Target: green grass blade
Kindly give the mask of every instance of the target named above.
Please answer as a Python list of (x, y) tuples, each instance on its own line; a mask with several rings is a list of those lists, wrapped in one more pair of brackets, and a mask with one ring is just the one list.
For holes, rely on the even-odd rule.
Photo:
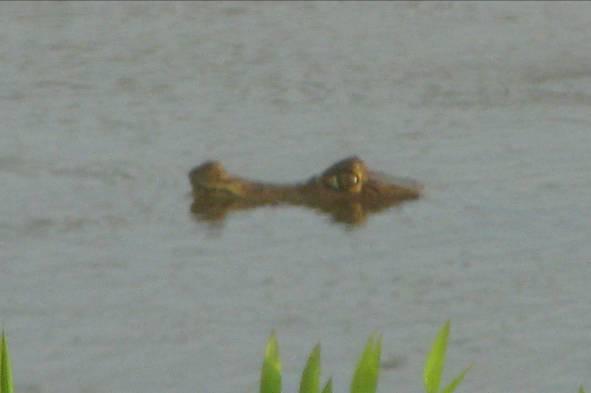
[(0, 393), (13, 393), (12, 373), (11, 369), (11, 365), (8, 347), (5, 336), (4, 331), (2, 333), (0, 340)]
[(318, 343), (314, 348), (309, 356), (304, 370), (302, 374), (299, 391), (299, 393), (319, 393), (320, 379), (320, 374), (321, 370), (320, 365), (320, 346)]
[(582, 384), (579, 388), (579, 393), (585, 393), (585, 391), (583, 386)]
[(266, 345), (263, 363), (261, 373), (260, 393), (281, 393), (281, 364), (278, 344), (275, 333), (273, 331)]
[(332, 378), (329, 378), (329, 379), (325, 385), (322, 391), (322, 393), (332, 393)]
[(381, 336), (374, 332), (369, 338), (363, 353), (360, 357), (353, 378), (351, 385), (351, 393), (375, 393), (377, 389), (381, 351)]
[(437, 393), (439, 389), (441, 378), (443, 372), (448, 339), (450, 328), (450, 321), (447, 321), (440, 330), (431, 347), (431, 351), (427, 357), (424, 370), (424, 382), (426, 393)]
[(445, 387), (442, 391), (442, 393), (453, 393), (456, 389), (458, 385), (462, 382), (467, 372), (471, 369), (472, 365), (471, 365), (467, 367), (454, 379), (453, 379), (451, 383)]

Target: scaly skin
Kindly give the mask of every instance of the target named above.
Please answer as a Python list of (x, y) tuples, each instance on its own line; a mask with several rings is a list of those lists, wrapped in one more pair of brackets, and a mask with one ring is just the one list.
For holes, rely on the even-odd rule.
[(368, 170), (363, 161), (356, 157), (350, 157), (334, 164), (321, 174), (303, 182), (292, 184), (283, 184), (263, 183), (229, 175), (219, 162), (209, 161), (193, 169), (189, 175), (195, 201), (192, 209), (194, 213), (208, 220), (218, 220), (224, 217), (227, 211), (251, 208), (260, 206), (281, 204), (312, 207), (331, 214), (335, 220), (352, 224), (363, 222), (367, 214), (378, 211), (405, 201), (420, 198), (422, 187), (416, 183), (407, 180), (389, 181), (385, 176)]

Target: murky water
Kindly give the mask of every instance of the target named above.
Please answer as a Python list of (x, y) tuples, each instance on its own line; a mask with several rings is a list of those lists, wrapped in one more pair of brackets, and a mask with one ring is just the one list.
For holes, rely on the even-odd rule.
[[(273, 327), (278, 332), (286, 377), (286, 391), (296, 389), (298, 375), (314, 342), (323, 342), (324, 374), (335, 376), (335, 391), (346, 391), (352, 368), (368, 334), (375, 329), (384, 332), (384, 360), (401, 365), (383, 371), (380, 391), (419, 392), (423, 356), (440, 324), (452, 319), (449, 376), (471, 362), (475, 364), (461, 391), (506, 392), (571, 392), (589, 380), (591, 336), (591, 228), (589, 210), (591, 188), (591, 8), (586, 4), (372, 3), (309, 3), (283, 4), (207, 3), (54, 4), (10, 3), (0, 5), (0, 137), (0, 323), (9, 331), (17, 392), (256, 392), (264, 341)], [(351, 153), (361, 156), (372, 169), (420, 180), (426, 186), (426, 198), (371, 217), (364, 227), (352, 230), (301, 208), (268, 208), (231, 214), (222, 226), (207, 226), (191, 218), (187, 171), (207, 159), (220, 159), (232, 173), (263, 180), (288, 182), (304, 179)]]

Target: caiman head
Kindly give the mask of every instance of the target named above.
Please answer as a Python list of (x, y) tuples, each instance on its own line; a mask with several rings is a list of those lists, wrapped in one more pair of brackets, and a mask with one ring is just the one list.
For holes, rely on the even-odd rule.
[(258, 182), (230, 175), (218, 161), (208, 161), (193, 169), (189, 174), (195, 200), (191, 210), (200, 217), (210, 220), (221, 220), (228, 211), (253, 208), (258, 206), (283, 204), (309, 207), (330, 214), (336, 221), (355, 224), (363, 222), (369, 213), (374, 213), (407, 200), (419, 198), (422, 187), (414, 181), (392, 177), (369, 170), (363, 161), (357, 157), (353, 156), (333, 164), (322, 173), (304, 182), (285, 185)]
[(409, 179), (397, 178), (369, 170), (363, 161), (356, 156), (352, 156), (336, 163), (327, 169), (320, 175), (310, 180), (308, 184), (314, 184), (319, 189), (318, 194), (325, 195), (328, 200), (349, 201), (375, 205), (387, 205), (409, 199), (415, 199), (420, 196), (422, 189), (421, 185)]

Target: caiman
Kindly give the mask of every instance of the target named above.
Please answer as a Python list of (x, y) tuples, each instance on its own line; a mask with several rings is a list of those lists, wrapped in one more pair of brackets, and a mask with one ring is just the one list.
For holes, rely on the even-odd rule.
[(221, 221), (229, 211), (253, 208), (261, 206), (280, 205), (305, 206), (330, 214), (335, 221), (350, 224), (359, 224), (365, 221), (367, 215), (396, 205), (404, 201), (417, 199), (421, 196), (422, 186), (413, 180), (391, 177), (375, 171), (370, 171), (362, 160), (354, 156), (337, 162), (318, 175), (301, 182), (293, 184), (278, 184), (261, 182), (230, 175), (218, 161), (208, 161), (192, 169), (189, 174), (194, 200), (191, 210), (199, 218), (208, 221)]

